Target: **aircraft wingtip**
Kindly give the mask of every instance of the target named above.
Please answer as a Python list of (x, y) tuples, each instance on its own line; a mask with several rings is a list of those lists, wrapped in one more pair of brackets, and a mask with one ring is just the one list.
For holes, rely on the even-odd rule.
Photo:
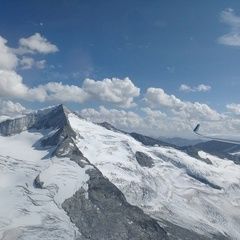
[(199, 122), (196, 127), (195, 127), (193, 131), (196, 133), (197, 133), (200, 127), (200, 126)]

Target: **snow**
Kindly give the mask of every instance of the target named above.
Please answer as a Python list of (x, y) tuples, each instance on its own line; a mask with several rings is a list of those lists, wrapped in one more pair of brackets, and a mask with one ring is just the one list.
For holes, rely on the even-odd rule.
[(86, 174), (87, 167), (81, 169), (75, 162), (71, 161), (67, 158), (60, 159), (55, 157), (51, 161), (51, 165), (47, 169), (43, 170), (39, 176), (40, 181), (44, 183), (43, 187), (52, 191), (56, 192), (54, 199), (58, 206), (61, 206), (65, 199), (67, 199), (74, 195), (74, 193), (82, 187), (86, 190), (88, 189), (87, 183), (86, 183), (89, 179), (89, 175)]
[(37, 160), (44, 158), (44, 156), (48, 155), (48, 149), (44, 150), (37, 149), (37, 144), (36, 144), (40, 139), (44, 137), (45, 132), (33, 132), (25, 131), (20, 134), (17, 134), (10, 137), (6, 137), (0, 136), (0, 154), (3, 156), (10, 156), (13, 158), (19, 158), (24, 159), (29, 162), (35, 162), (37, 158)]
[[(149, 147), (143, 145), (128, 135), (118, 132), (114, 132), (82, 119), (77, 118), (74, 114), (69, 114), (68, 119), (73, 129), (78, 133), (78, 137), (76, 141), (77, 146), (87, 159), (93, 164), (122, 191), (129, 202), (140, 207), (147, 213), (159, 220), (164, 219), (183, 227), (189, 228), (202, 234), (219, 232), (228, 234), (233, 239), (240, 239), (240, 166), (236, 165), (232, 161), (221, 159), (203, 152), (198, 153), (203, 158), (208, 158), (212, 164), (194, 158), (181, 151), (168, 147), (163, 147), (159, 146)], [(154, 168), (141, 167), (136, 160), (135, 155), (136, 151), (143, 152), (154, 159)], [(219, 185), (220, 189), (212, 187)]]
[[(227, 234), (233, 239), (240, 239), (240, 166), (229, 160), (216, 157), (202, 151), (198, 152), (199, 156), (207, 161), (196, 159), (174, 148), (157, 146), (149, 147), (142, 144), (130, 136), (119, 132), (115, 132), (80, 118), (70, 113), (68, 117), (71, 126), (77, 134), (75, 143), (84, 156), (94, 165), (114, 184), (122, 191), (129, 203), (139, 206), (145, 212), (160, 221), (164, 219), (183, 227), (191, 229), (204, 235), (219, 232)], [(51, 136), (56, 130), (49, 129), (41, 131), (23, 131), (22, 133), (6, 137), (0, 136), (0, 240), (19, 239), (31, 240), (44, 239), (52, 240), (63, 239), (76, 239), (78, 231), (60, 205), (80, 188), (87, 190), (87, 182), (89, 177), (85, 172), (89, 167), (82, 168), (66, 157), (59, 158), (51, 157), (52, 147), (42, 148), (39, 143), (41, 139)], [(154, 164), (153, 168), (141, 167), (134, 156), (137, 151), (142, 152), (153, 159)], [(43, 188), (36, 188), (33, 183), (37, 176)]]
[[(25, 131), (17, 135), (5, 137), (0, 136), (0, 240), (19, 239), (33, 240), (42, 239), (54, 240), (63, 239), (75, 239), (78, 233), (77, 229), (65, 212), (61, 207), (62, 202), (73, 195), (75, 191), (82, 187), (86, 188), (86, 182), (89, 176), (85, 174), (85, 170), (69, 159), (63, 158), (50, 158), (49, 154), (52, 150), (51, 148), (41, 149), (39, 144), (39, 140), (51, 133), (51, 129), (40, 132), (32, 131)], [(37, 188), (33, 185), (35, 178), (38, 176), (43, 183), (44, 189)]]

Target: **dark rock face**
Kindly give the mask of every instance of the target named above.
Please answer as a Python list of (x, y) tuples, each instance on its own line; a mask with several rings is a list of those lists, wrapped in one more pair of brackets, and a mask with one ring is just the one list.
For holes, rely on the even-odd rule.
[(27, 114), (29, 115), (20, 118), (11, 120), (7, 120), (5, 121), (0, 123), (0, 134), (6, 136), (16, 134), (21, 132), (32, 127), (36, 121), (36, 117), (35, 114)]
[(81, 189), (74, 194), (74, 196), (66, 200), (62, 205), (63, 209), (67, 212), (71, 220), (79, 229), (81, 233), (86, 239), (97, 240), (141, 240), (153, 240), (168, 239), (166, 232), (158, 225), (157, 221), (147, 215), (139, 208), (131, 205), (127, 202), (123, 194), (108, 180), (96, 169), (91, 169), (86, 172), (89, 174), (90, 178), (88, 182), (88, 191), (86, 195), (85, 190)]
[(119, 132), (127, 134), (127, 133), (119, 129), (118, 129), (109, 123), (107, 122), (101, 122), (103, 123), (99, 123), (97, 124), (107, 129), (115, 132)]
[(221, 190), (223, 188), (211, 182), (207, 179), (199, 174), (189, 170), (187, 170), (186, 173), (191, 177), (201, 182), (202, 183), (207, 185), (217, 190)]
[(156, 145), (163, 146), (167, 146), (171, 147), (178, 148), (178, 147), (172, 144), (167, 143), (157, 139), (142, 135), (143, 134), (133, 133), (135, 132), (129, 134), (131, 135), (131, 136), (138, 141), (147, 146), (152, 146)]
[(73, 161), (74, 161), (81, 167), (88, 167), (87, 173), (90, 178), (88, 182), (88, 191), (80, 189), (70, 198), (64, 201), (62, 205), (63, 208), (67, 213), (71, 220), (78, 228), (82, 236), (81, 239), (102, 240), (124, 240), (128, 239), (135, 240), (143, 240), (147, 239), (152, 240), (168, 239), (166, 232), (158, 225), (157, 221), (147, 215), (139, 208), (129, 204), (122, 193), (118, 188), (102, 175), (100, 171), (86, 159), (77, 147), (71, 137), (67, 136), (62, 143), (58, 145), (54, 154), (59, 157), (68, 157)]
[(152, 158), (151, 157), (146, 155), (145, 153), (137, 151), (135, 154), (136, 159), (139, 164), (143, 167), (148, 167), (150, 168), (154, 166), (154, 162)]
[(55, 129), (62, 128), (67, 125), (67, 121), (66, 112), (68, 111), (63, 105), (59, 105), (59, 106), (53, 108), (42, 110), (40, 110), (36, 112), (28, 114), (27, 115), (20, 118), (9, 120), (4, 121), (0, 123), (0, 134), (5, 136), (17, 134), (25, 130), (32, 129), (44, 129), (51, 128)]

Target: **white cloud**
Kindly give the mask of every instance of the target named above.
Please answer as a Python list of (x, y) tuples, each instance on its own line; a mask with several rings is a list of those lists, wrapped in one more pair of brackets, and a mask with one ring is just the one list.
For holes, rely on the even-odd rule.
[[(112, 104), (125, 108), (135, 106), (134, 98), (140, 95), (140, 89), (135, 86), (129, 78), (122, 79), (114, 78), (110, 79), (106, 78), (101, 81), (97, 81), (92, 79), (87, 79), (84, 81), (82, 86), (62, 84), (61, 82), (50, 82), (47, 84), (30, 87), (25, 84), (22, 77), (17, 73), (15, 68), (18, 66), (24, 69), (30, 69), (34, 67), (39, 69), (43, 69), (47, 61), (43, 60), (37, 61), (32, 57), (27, 56), (28, 53), (43, 53), (45, 54), (58, 51), (58, 48), (38, 33), (37, 33), (27, 38), (20, 38), (19, 43), (20, 47), (16, 49), (9, 48), (6, 44), (7, 42), (4, 38), (0, 37), (0, 96), (2, 97), (15, 98), (33, 101), (53, 101), (82, 103), (88, 100), (95, 100)], [(17, 55), (21, 55), (19, 60)]]
[(120, 128), (123, 129), (128, 129), (135, 128), (141, 126), (141, 121), (142, 121), (139, 115), (131, 111), (120, 110), (114, 109), (108, 109), (103, 106), (100, 106), (98, 111), (92, 108), (89, 108), (81, 110), (80, 113), (83, 117), (87, 119), (98, 123), (107, 121), (115, 126)]
[(191, 92), (192, 90), (193, 89), (189, 86), (185, 84), (181, 84), (179, 88), (180, 91), (187, 92)]
[(9, 70), (15, 69), (18, 63), (18, 59), (16, 55), (13, 53), (12, 52), (10, 48), (5, 44), (7, 44), (7, 40), (0, 36), (0, 69)]
[(3, 97), (19, 98), (23, 98), (26, 96), (28, 89), (28, 87), (22, 83), (22, 77), (15, 72), (13, 71), (4, 70), (0, 70), (0, 96)]
[(63, 102), (61, 103), (70, 102), (81, 103), (85, 102), (89, 100), (100, 100), (103, 102), (111, 103), (118, 106), (123, 107), (129, 107), (134, 105), (133, 100), (134, 96), (139, 95), (139, 89), (134, 86), (130, 79), (126, 79), (122, 80), (118, 79), (112, 79), (114, 80), (106, 79), (102, 80), (104, 81), (85, 80), (82, 87), (74, 85), (63, 84), (60, 82), (52, 82), (34, 87), (28, 87), (23, 81), (22, 77), (14, 71), (0, 70), (0, 97), (10, 98), (8, 99), (14, 98), (32, 101), (48, 102)]
[(80, 103), (84, 102), (87, 98), (87, 94), (79, 87), (72, 85), (65, 85), (61, 83), (55, 82), (50, 82), (44, 85), (40, 85), (34, 88), (30, 88), (23, 83), (22, 77), (13, 71), (8, 71), (0, 70), (0, 97), (10, 98), (14, 98), (32, 101), (38, 101), (43, 102), (47, 101), (60, 102), (76, 102)]
[(203, 84), (199, 84), (198, 86), (192, 87), (188, 85), (184, 84), (181, 84), (179, 88), (180, 91), (187, 92), (206, 92), (211, 90), (211, 86)]
[(196, 87), (196, 91), (201, 92), (206, 92), (211, 90), (211, 86), (203, 84), (201, 84)]
[[(22, 45), (18, 48), (17, 49), (11, 48), (7, 46), (7, 40), (0, 36), (0, 70), (9, 70), (16, 71), (17, 67), (21, 67), (23, 69), (30, 69), (34, 67), (40, 69), (41, 69), (45, 68), (46, 62), (46, 60), (36, 60), (33, 58), (25, 55), (25, 54), (32, 53), (45, 53), (45, 54), (57, 51), (57, 47), (54, 45), (48, 42), (45, 38), (40, 36), (39, 34), (36, 34), (28, 38), (24, 38), (20, 39), (20, 43), (25, 44), (24, 46)], [(19, 55), (24, 55), (20, 58), (19, 60)], [(34, 43), (37, 46), (33, 47)], [(29, 45), (28, 47), (28, 43), (29, 41)]]
[(35, 89), (40, 89), (45, 93), (45, 97), (44, 101), (64, 102), (72, 102), (81, 103), (85, 102), (88, 98), (88, 94), (87, 93), (83, 91), (83, 89), (77, 86), (73, 85), (65, 85), (61, 83), (55, 82), (50, 82), (45, 85), (41, 85)]
[(108, 122), (114, 126), (120, 129), (130, 132), (138, 132), (150, 136), (158, 137), (160, 136), (183, 137), (187, 137), (192, 138), (196, 136), (193, 133), (193, 128), (196, 124), (200, 122), (202, 126), (202, 131), (211, 134), (226, 135), (230, 135), (240, 131), (240, 118), (233, 118), (230, 116), (222, 114), (220, 118), (211, 120), (207, 119), (200, 119), (196, 116), (189, 119), (180, 115), (167, 112), (166, 113), (159, 110), (154, 110), (148, 107), (139, 109), (139, 112), (129, 111), (114, 109), (108, 109), (102, 106), (97, 109), (89, 108), (80, 110), (80, 113), (83, 117), (94, 122)]
[(159, 88), (148, 88), (146, 93), (145, 96), (144, 100), (152, 107), (164, 106), (165, 107), (182, 107), (183, 105), (182, 101), (174, 96), (175, 95), (169, 95), (165, 93), (163, 89)]
[(227, 105), (226, 104), (226, 108), (233, 113), (237, 115), (240, 115), (240, 104), (232, 103)]
[(222, 11), (220, 16), (222, 22), (230, 26), (230, 32), (224, 35), (219, 37), (218, 40), (219, 43), (222, 44), (230, 46), (239, 47), (240, 45), (240, 16), (237, 16), (234, 11), (233, 9), (229, 8), (223, 11)]
[(10, 71), (0, 70), (0, 97), (2, 97), (10, 99), (15, 99), (13, 98), (20, 99), (34, 101), (34, 100), (39, 101), (45, 101), (47, 96), (46, 91), (39, 86), (35, 88), (30, 88), (26, 85), (23, 82), (23, 78), (14, 71)]
[(97, 81), (90, 79), (86, 79), (83, 84), (83, 90), (93, 97), (94, 98), (101, 101), (113, 103), (123, 107), (127, 108), (131, 107), (135, 105), (133, 101), (134, 97), (138, 97), (140, 93), (140, 89), (135, 86), (132, 81), (128, 78), (123, 79), (123, 80), (116, 78), (109, 79), (107, 78), (101, 81)]
[(2, 115), (12, 117), (16, 117), (16, 116), (24, 114), (28, 112), (28, 110), (23, 106), (19, 103), (14, 102), (7, 100), (0, 100), (0, 116)]
[(27, 57), (23, 56), (22, 59), (20, 59), (19, 63), (22, 69), (30, 69), (34, 67), (38, 68), (39, 69), (44, 69), (46, 64), (46, 60), (42, 60), (36, 61), (32, 58), (31, 57)]
[(186, 119), (190, 118), (197, 119), (203, 119), (216, 120), (220, 118), (221, 116), (216, 111), (212, 109), (206, 104), (204, 104), (197, 102), (192, 103), (192, 102), (183, 101), (173, 95), (169, 95), (165, 93), (163, 89), (159, 88), (148, 88), (144, 99), (147, 104), (152, 107), (159, 108), (163, 107), (167, 109), (173, 113), (174, 115), (178, 115), (181, 116)]
[(35, 34), (27, 38), (21, 38), (19, 41), (20, 48), (19, 48), (17, 52), (22, 54), (29, 53), (39, 53), (46, 54), (53, 53), (59, 51), (57, 46), (49, 42), (45, 37), (40, 35), (39, 33), (35, 33)]

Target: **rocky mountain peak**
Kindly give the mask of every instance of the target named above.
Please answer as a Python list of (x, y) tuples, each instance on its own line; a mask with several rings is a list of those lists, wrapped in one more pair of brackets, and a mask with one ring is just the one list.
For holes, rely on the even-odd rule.
[(68, 120), (67, 119), (67, 114), (72, 112), (63, 105), (61, 104), (59, 105), (48, 108), (39, 110), (35, 112), (32, 112), (23, 116), (19, 118), (13, 119), (9, 119), (0, 123), (0, 134), (6, 136), (16, 134), (29, 129), (46, 129), (50, 128), (57, 129), (62, 128), (67, 125)]

